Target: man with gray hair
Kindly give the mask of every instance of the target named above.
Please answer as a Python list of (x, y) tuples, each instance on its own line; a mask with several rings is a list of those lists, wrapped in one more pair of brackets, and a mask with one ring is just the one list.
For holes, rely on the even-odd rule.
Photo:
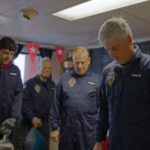
[(30, 79), (24, 84), (23, 99), (23, 105), (22, 110), (23, 122), (24, 132), (25, 136), (28, 131), (33, 127), (37, 129), (43, 136), (46, 142), (46, 145), (43, 147), (39, 147), (39, 149), (45, 150), (45, 146), (47, 150), (48, 150), (49, 140), (49, 135), (50, 131), (49, 124), (49, 114), (52, 101), (54, 97), (54, 91), (55, 85), (51, 78), (51, 74), (52, 66), (51, 61), (48, 57), (44, 57), (41, 62), (38, 75), (37, 75), (31, 79)]
[(104, 68), (100, 87), (99, 94), (99, 98), (100, 108), (98, 112), (97, 129), (97, 133), (96, 144), (94, 150), (103, 150), (103, 146), (102, 141), (105, 140), (108, 131), (109, 129), (109, 150), (150, 150), (150, 56), (142, 53), (138, 47), (133, 45), (132, 33), (131, 29), (126, 21), (122, 18), (111, 18), (105, 22), (100, 28), (99, 33), (99, 40), (107, 50), (109, 54), (114, 60), (113, 62), (109, 64)]

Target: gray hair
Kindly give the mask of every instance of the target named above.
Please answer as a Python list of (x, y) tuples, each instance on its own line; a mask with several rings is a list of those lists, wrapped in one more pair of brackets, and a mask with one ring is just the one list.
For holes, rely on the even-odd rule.
[(100, 43), (101, 43), (104, 47), (106, 43), (109, 38), (113, 35), (117, 36), (119, 38), (124, 39), (128, 37), (129, 36), (131, 36), (132, 39), (132, 33), (131, 29), (125, 19), (124, 19), (120, 17), (115, 17), (110, 19), (109, 19), (104, 22), (100, 28), (98, 34), (98, 39)]
[(40, 67), (43, 66), (44, 63), (46, 62), (50, 62), (51, 64), (51, 59), (49, 57), (46, 57), (42, 58), (42, 59), (40, 63)]

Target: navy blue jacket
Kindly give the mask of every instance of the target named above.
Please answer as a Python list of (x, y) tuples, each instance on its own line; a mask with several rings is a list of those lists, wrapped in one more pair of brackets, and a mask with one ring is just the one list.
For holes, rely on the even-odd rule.
[(20, 69), (19, 71), (18, 67), (13, 64), (11, 64), (5, 67), (0, 68), (0, 123), (1, 123), (6, 119), (12, 117), (16, 118), (16, 119), (20, 117), (21, 116), (21, 112), (22, 96), (22, 83), (20, 73)]
[[(98, 104), (97, 102), (98, 98), (99, 80), (99, 76), (90, 72), (88, 72), (84, 75), (82, 76), (78, 76), (73, 70), (63, 74), (57, 86), (56, 91), (56, 100), (54, 106), (52, 107), (51, 114), (51, 125), (53, 130), (61, 128), (60, 129), (60, 143), (62, 139), (63, 140), (67, 140), (70, 138), (72, 138), (76, 140), (80, 140), (81, 137), (85, 142), (86, 148), (87, 150), (89, 149), (88, 145), (92, 142), (92, 147), (94, 138), (96, 135), (96, 117)], [(84, 139), (82, 138), (85, 137)]]
[(24, 119), (31, 125), (31, 121), (34, 116), (38, 117), (44, 121), (48, 121), (49, 117), (50, 110), (51, 104), (52, 101), (54, 97), (55, 85), (53, 81), (49, 78), (46, 82), (42, 81), (41, 80), (38, 74), (33, 78), (28, 80), (24, 85), (23, 97), (23, 101), (22, 114)]
[(99, 115), (97, 123), (97, 141), (102, 141), (105, 137), (109, 128), (109, 150), (150, 150), (150, 56), (142, 53), (137, 47), (137, 49), (135, 56), (133, 60), (127, 64), (123, 66), (116, 64), (116, 62), (113, 62), (107, 66), (104, 70), (99, 94), (100, 108), (98, 115)]

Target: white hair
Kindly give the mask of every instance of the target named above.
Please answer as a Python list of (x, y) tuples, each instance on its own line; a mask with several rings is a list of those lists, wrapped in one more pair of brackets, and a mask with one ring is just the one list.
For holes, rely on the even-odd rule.
[(40, 67), (43, 66), (44, 63), (46, 62), (50, 62), (51, 64), (51, 59), (49, 57), (46, 57), (42, 58), (42, 59), (40, 63)]

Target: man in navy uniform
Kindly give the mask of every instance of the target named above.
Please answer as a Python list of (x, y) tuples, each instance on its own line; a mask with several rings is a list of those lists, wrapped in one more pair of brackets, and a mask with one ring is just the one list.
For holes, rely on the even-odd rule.
[(100, 88), (99, 95), (99, 99), (100, 107), (98, 115), (97, 128), (97, 142), (94, 150), (103, 150), (102, 143), (106, 136), (109, 128), (109, 150), (150, 150), (150, 56), (142, 53), (138, 47), (133, 45), (132, 33), (131, 29), (127, 23), (124, 18), (111, 18), (105, 22), (101, 27), (99, 33), (99, 40), (107, 50), (110, 55), (114, 60), (113, 62), (107, 65), (104, 69)]
[[(54, 97), (55, 87), (55, 85), (51, 78), (51, 74), (52, 66), (51, 61), (48, 57), (44, 57), (46, 58), (43, 58), (40, 64), (40, 67), (38, 75), (30, 79), (24, 84), (23, 99), (22, 116), (23, 116), (24, 136), (25, 136), (28, 131), (33, 127), (37, 128), (37, 130), (41, 133), (45, 140), (46, 144), (44, 147), (46, 146), (48, 150), (49, 144), (50, 129), (49, 124), (49, 115), (50, 111), (51, 103)], [(44, 150), (44, 148), (40, 148), (42, 149)]]
[[(3, 135), (1, 134), (9, 134), (7, 130), (7, 126), (9, 131), (14, 126), (15, 126), (16, 119), (18, 119), (21, 117), (21, 113), (22, 95), (22, 82), (19, 68), (15, 65), (13, 63), (13, 57), (17, 49), (16, 43), (15, 42), (12, 38), (8, 37), (4, 37), (0, 39), (0, 129), (0, 134), (1, 138)], [(3, 129), (5, 128), (5, 132)], [(5, 127), (3, 126), (6, 126), (6, 129)]]
[(51, 126), (52, 128), (51, 137), (55, 142), (59, 142), (59, 150), (92, 150), (94, 146), (95, 142), (96, 130), (96, 119), (97, 109), (98, 105), (97, 100), (99, 85), (99, 76), (89, 71), (89, 67), (91, 62), (91, 58), (88, 51), (85, 47), (77, 47), (72, 53), (72, 57), (74, 68), (70, 71), (63, 74), (57, 86), (56, 91), (56, 101), (54, 101), (54, 105), (52, 106), (51, 113), (50, 118), (51, 116)]

